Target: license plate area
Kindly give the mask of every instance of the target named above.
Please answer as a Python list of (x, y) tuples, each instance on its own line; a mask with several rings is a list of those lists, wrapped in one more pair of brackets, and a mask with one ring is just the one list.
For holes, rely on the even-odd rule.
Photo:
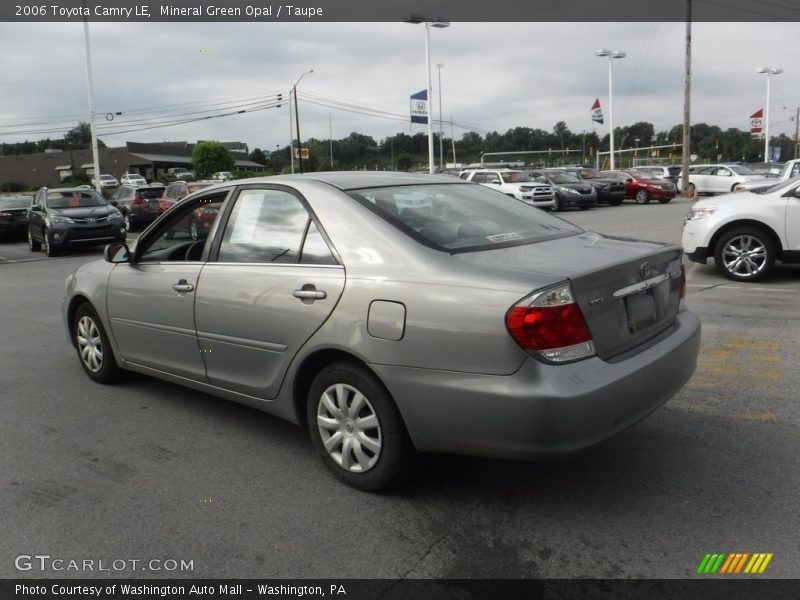
[(658, 317), (655, 297), (652, 288), (644, 291), (626, 296), (625, 301), (629, 332), (633, 334), (657, 322)]

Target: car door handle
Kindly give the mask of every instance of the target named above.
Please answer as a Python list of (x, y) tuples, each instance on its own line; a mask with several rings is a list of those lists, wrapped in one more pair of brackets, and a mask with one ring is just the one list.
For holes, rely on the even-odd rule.
[(312, 289), (302, 289), (293, 291), (293, 296), (300, 299), (308, 300), (312, 300), (325, 299), (327, 295), (325, 291)]
[(172, 289), (180, 293), (190, 292), (194, 290), (194, 286), (188, 283), (185, 279), (181, 279), (178, 283), (172, 285)]

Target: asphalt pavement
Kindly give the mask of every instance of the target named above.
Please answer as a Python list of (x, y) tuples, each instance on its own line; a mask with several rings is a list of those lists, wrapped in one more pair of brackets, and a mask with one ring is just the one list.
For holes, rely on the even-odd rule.
[[(800, 355), (800, 269), (788, 266), (763, 283), (747, 285), (727, 281), (711, 266), (689, 265), (687, 304), (703, 322), (703, 342), (696, 376), (666, 407), (625, 433), (570, 460), (542, 464), (443, 456), (421, 456), (413, 478), (402, 489), (379, 495), (353, 491), (334, 480), (313, 453), (306, 431), (258, 411), (144, 376), (131, 375), (120, 385), (104, 386), (89, 381), (66, 339), (60, 315), (65, 276), (79, 264), (101, 257), (98, 249), (54, 259), (30, 253), (23, 240), (0, 242), (0, 514), (0, 577), (85, 577), (516, 578), (549, 577), (691, 578), (707, 552), (766, 552), (775, 554), (763, 577), (800, 578), (797, 499), (800, 495), (800, 424), (798, 362)], [(588, 228), (615, 235), (678, 242), (688, 199), (664, 205), (605, 207), (560, 215)], [(143, 560), (112, 572), (20, 571), (15, 564), (17, 556), (38, 554), (77, 560)], [(191, 571), (149, 569), (170, 560), (191, 562)]]

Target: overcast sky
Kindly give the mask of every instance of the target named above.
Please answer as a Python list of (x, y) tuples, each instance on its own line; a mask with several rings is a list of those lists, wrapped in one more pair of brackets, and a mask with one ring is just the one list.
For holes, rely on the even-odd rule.
[[(315, 69), (300, 82), (301, 136), (328, 139), (330, 122), (335, 140), (356, 131), (381, 139), (400, 131), (412, 134), (425, 128), (408, 124), (409, 95), (425, 88), (424, 27), (400, 23), (227, 24), (223, 23), (91, 23), (90, 29), (96, 111), (103, 129), (99, 137), (109, 146), (122, 146), (127, 140), (148, 142), (207, 139), (242, 142), (271, 151), (289, 141), (289, 106), (146, 130), (112, 134), (148, 125), (146, 120), (159, 116), (176, 120), (191, 112), (203, 117), (216, 107), (230, 113), (258, 98), (267, 99), (287, 90), (304, 71)], [(598, 48), (626, 50), (627, 58), (614, 61), (614, 125), (622, 126), (648, 120), (659, 132), (682, 122), (685, 24), (675, 23), (454, 23), (449, 29), (431, 29), (431, 62), (442, 63), (443, 118), (456, 121), (455, 138), (471, 129), (482, 134), (522, 126), (551, 131), (555, 122), (563, 120), (573, 132), (592, 129), (590, 106), (598, 96), (607, 120), (595, 130), (605, 136), (608, 126), (608, 61), (593, 55)], [(755, 70), (760, 66), (784, 68), (784, 73), (771, 78), (770, 134), (793, 133), (795, 108), (800, 104), (800, 73), (791, 62), (800, 32), (798, 23), (697, 23), (693, 25), (692, 122), (749, 129), (749, 115), (765, 105), (767, 79)], [(7, 142), (61, 137), (65, 130), (88, 117), (83, 24), (4, 24), (0, 24), (0, 47), (3, 57), (3, 92), (0, 96), (0, 140)], [(308, 103), (312, 94), (325, 103), (347, 103), (351, 111), (366, 107), (399, 116), (399, 121)], [(437, 69), (432, 69), (434, 117), (438, 114)], [(106, 113), (123, 113), (108, 123)]]

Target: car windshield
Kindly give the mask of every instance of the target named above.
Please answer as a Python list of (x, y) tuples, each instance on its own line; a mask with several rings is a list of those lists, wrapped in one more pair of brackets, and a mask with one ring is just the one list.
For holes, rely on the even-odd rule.
[(483, 186), (456, 184), (417, 185), (363, 189), (349, 192), (352, 197), (416, 240), (440, 250), (454, 253), (489, 249), (495, 247), (525, 244), (582, 233), (583, 229), (529, 206), (522, 202), (496, 193)]
[(82, 208), (102, 206), (107, 204), (106, 200), (94, 190), (80, 190), (76, 189), (53, 192), (48, 192), (46, 198), (46, 204), (48, 208), (56, 209), (77, 208)]
[(0, 198), (0, 210), (5, 209), (9, 209), (26, 208), (31, 205), (31, 197), (23, 196), (13, 197)]
[(501, 172), (500, 174), (502, 178), (504, 183), (509, 183), (530, 182), (534, 180), (526, 173), (521, 171), (514, 171), (512, 172)]
[(653, 179), (654, 175), (652, 171), (633, 169), (627, 172), (632, 176), (638, 179)]
[(560, 184), (569, 184), (582, 183), (582, 180), (578, 176), (571, 173), (565, 172), (548, 172), (547, 175), (553, 183)]

